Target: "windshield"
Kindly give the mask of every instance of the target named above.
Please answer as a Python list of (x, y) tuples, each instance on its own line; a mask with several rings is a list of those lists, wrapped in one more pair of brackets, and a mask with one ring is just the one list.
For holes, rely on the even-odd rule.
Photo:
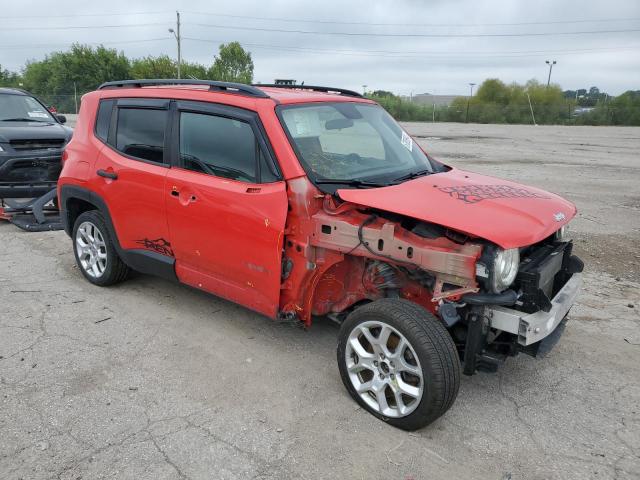
[(0, 121), (22, 121), (51, 122), (55, 121), (51, 115), (41, 103), (34, 98), (29, 96), (9, 94), (0, 94)]
[(412, 139), (384, 109), (377, 105), (357, 103), (336, 102), (283, 106), (279, 107), (279, 114), (302, 164), (312, 181), (320, 184), (335, 183), (340, 188), (347, 186), (380, 186), (435, 172), (435, 168), (431, 161)]

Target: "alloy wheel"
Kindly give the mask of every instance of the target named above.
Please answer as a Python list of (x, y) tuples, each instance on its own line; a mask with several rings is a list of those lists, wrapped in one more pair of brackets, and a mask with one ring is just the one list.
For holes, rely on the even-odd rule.
[(102, 232), (91, 222), (85, 221), (78, 227), (75, 239), (78, 259), (81, 266), (88, 275), (94, 278), (99, 278), (104, 274), (107, 264), (107, 250), (105, 241)]
[(378, 321), (366, 321), (357, 325), (349, 335), (345, 352), (345, 359), (349, 378), (354, 388), (362, 400), (372, 409), (387, 417), (398, 418), (407, 416), (419, 406), (424, 390), (424, 381), (422, 369), (415, 351), (405, 336), (388, 324)]

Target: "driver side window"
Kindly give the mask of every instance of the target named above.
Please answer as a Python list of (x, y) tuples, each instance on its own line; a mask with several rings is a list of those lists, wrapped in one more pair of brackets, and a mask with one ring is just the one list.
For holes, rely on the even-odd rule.
[(260, 155), (260, 150), (252, 128), (248, 123), (230, 118), (207, 114), (187, 112), (180, 112), (180, 160), (182, 168), (202, 173), (235, 180), (254, 183), (258, 182), (257, 173), (257, 160)]

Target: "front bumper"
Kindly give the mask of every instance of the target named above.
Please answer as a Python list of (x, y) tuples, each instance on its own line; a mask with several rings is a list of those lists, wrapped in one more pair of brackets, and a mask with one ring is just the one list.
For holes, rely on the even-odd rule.
[(57, 149), (53, 151), (41, 152), (13, 153), (0, 155), (0, 198), (29, 198), (40, 197), (56, 187), (57, 182), (61, 169), (61, 161), (62, 149)]
[(527, 346), (540, 341), (552, 333), (565, 317), (573, 305), (582, 285), (582, 274), (574, 273), (561, 289), (557, 293), (551, 301), (551, 307), (548, 312), (541, 310), (530, 314), (513, 309), (499, 306), (485, 306), (485, 314), (489, 320), (489, 324), (492, 328), (517, 335), (517, 340), (520, 345)]

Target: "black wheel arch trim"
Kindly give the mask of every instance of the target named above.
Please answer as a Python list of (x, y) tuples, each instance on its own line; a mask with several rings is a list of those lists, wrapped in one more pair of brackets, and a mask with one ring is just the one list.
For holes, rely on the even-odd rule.
[(112, 240), (116, 251), (124, 263), (135, 271), (160, 277), (169, 280), (178, 281), (175, 271), (175, 259), (155, 252), (143, 249), (123, 249), (116, 234), (108, 207), (102, 198), (89, 189), (73, 185), (61, 185), (60, 190), (60, 198), (61, 222), (66, 233), (72, 238), (73, 225), (70, 221), (70, 213), (67, 207), (69, 200), (78, 199), (93, 204), (103, 216), (108, 230), (109, 236)]

